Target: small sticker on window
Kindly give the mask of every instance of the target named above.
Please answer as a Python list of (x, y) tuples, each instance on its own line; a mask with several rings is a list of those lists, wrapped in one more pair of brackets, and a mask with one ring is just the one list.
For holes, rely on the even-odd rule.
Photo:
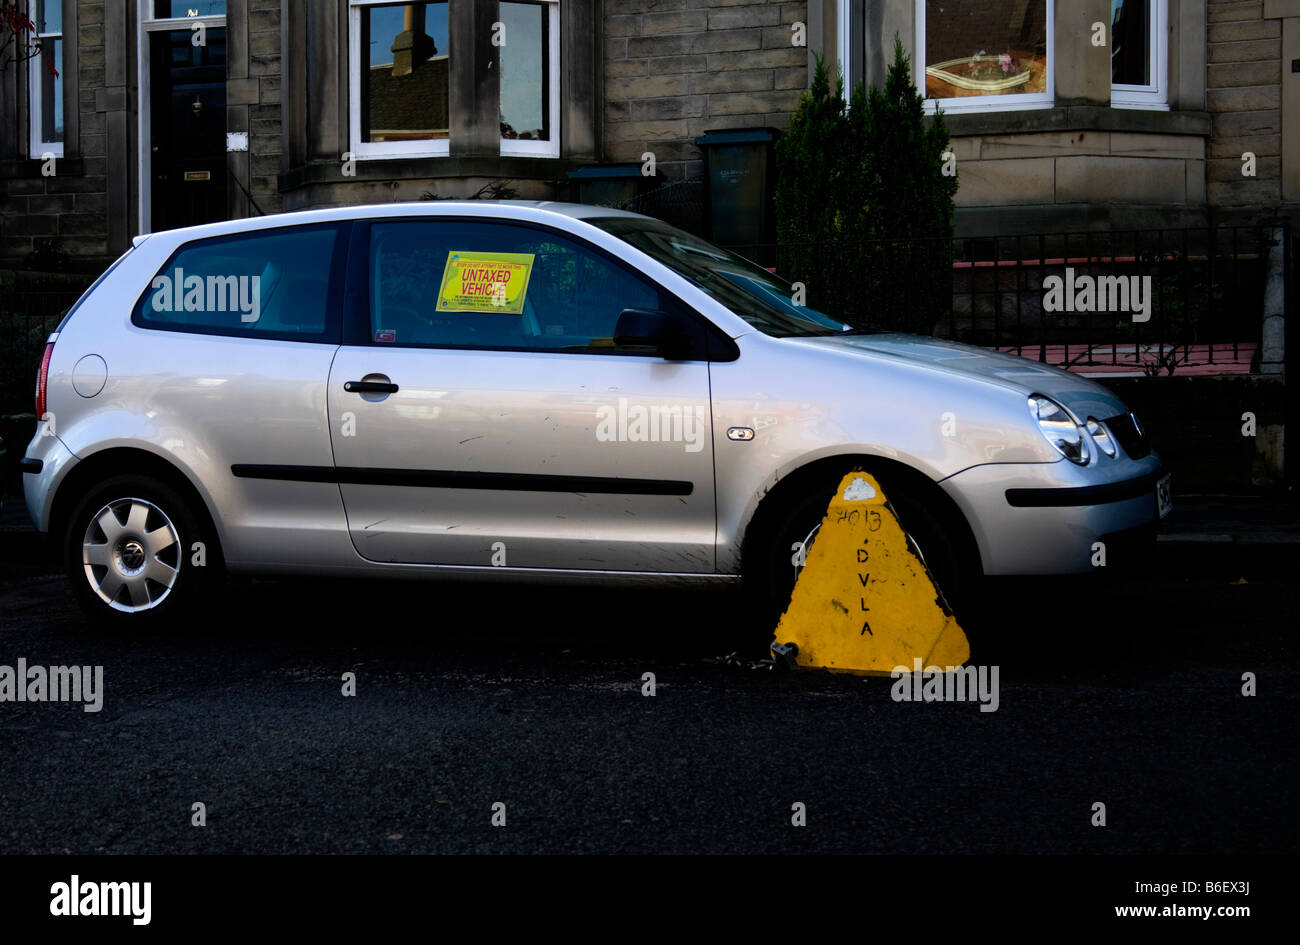
[(522, 314), (535, 255), (531, 254), (467, 252), (453, 251), (448, 256), (437, 304), (438, 312)]
[(392, 343), (396, 342), (396, 331), (392, 329), (382, 329), (375, 331), (374, 339), (376, 343)]

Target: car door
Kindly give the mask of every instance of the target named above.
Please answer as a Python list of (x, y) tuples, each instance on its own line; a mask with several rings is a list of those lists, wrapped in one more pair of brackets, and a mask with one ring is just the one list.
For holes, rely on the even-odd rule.
[(615, 571), (708, 572), (714, 569), (715, 507), (707, 359), (671, 361), (654, 352), (616, 349), (611, 338), (624, 308), (662, 309), (681, 305), (649, 280), (590, 244), (552, 229), (498, 220), (437, 218), (372, 222), (369, 228), (363, 303), (355, 307), (365, 333), (340, 349), (331, 368), (328, 397), (336, 466), (353, 543), (363, 558), (383, 562)]

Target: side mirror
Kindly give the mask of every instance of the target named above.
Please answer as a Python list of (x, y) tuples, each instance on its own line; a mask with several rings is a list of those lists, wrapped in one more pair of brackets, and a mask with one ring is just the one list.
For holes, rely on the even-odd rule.
[(670, 360), (683, 360), (690, 357), (692, 346), (691, 338), (678, 316), (659, 310), (630, 308), (622, 311), (617, 322), (613, 340), (616, 347), (652, 348)]

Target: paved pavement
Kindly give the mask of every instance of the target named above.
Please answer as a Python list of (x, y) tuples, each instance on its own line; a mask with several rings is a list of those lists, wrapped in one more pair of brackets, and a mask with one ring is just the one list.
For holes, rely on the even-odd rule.
[(1162, 524), (1160, 540), (1166, 542), (1192, 543), (1227, 542), (1242, 545), (1272, 545), (1300, 543), (1300, 511), (1294, 503), (1278, 498), (1230, 496), (1196, 496), (1179, 498), (1174, 509)]
[[(1184, 576), (1170, 566), (1107, 581), (1004, 582), (993, 587), (987, 620), (972, 630), (974, 663), (999, 666), (999, 709), (983, 714), (974, 703), (895, 703), (891, 681), (810, 672), (787, 676), (707, 661), (735, 649), (760, 655), (732, 594), (560, 590), (378, 582), (246, 581), (233, 583), (205, 619), (147, 636), (120, 637), (87, 627), (53, 565), (33, 553), (30, 533), (0, 532), (0, 664), (103, 665), (105, 708), (94, 714), (66, 704), (0, 703), (0, 852), (947, 852), (1218, 853), (1291, 852), (1296, 834), (1297, 653), (1293, 582), (1268, 573), (1275, 559), (1230, 556), (1258, 544), (1248, 540), (1163, 542), (1156, 554), (1204, 545), (1217, 557)], [(1186, 510), (1168, 524), (1195, 537), (1223, 519)], [(190, 826), (194, 802), (207, 804), (207, 827)], [(794, 803), (807, 805), (807, 828), (790, 825)], [(1241, 695), (1244, 672), (1257, 673), (1258, 695)], [(1107, 827), (1091, 826), (1095, 802), (1106, 804)], [(340, 694), (347, 672), (357, 674), (356, 697)], [(505, 804), (506, 827), (490, 825), (497, 802)], [(657, 678), (654, 697), (641, 694), (645, 672)]]

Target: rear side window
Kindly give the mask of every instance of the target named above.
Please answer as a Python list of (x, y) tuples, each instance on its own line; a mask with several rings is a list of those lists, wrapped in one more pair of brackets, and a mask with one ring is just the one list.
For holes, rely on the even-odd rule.
[(339, 341), (339, 299), (346, 242), (335, 224), (268, 230), (198, 241), (182, 246), (154, 278), (136, 306), (132, 321), (139, 326), (177, 331), (288, 340)]

